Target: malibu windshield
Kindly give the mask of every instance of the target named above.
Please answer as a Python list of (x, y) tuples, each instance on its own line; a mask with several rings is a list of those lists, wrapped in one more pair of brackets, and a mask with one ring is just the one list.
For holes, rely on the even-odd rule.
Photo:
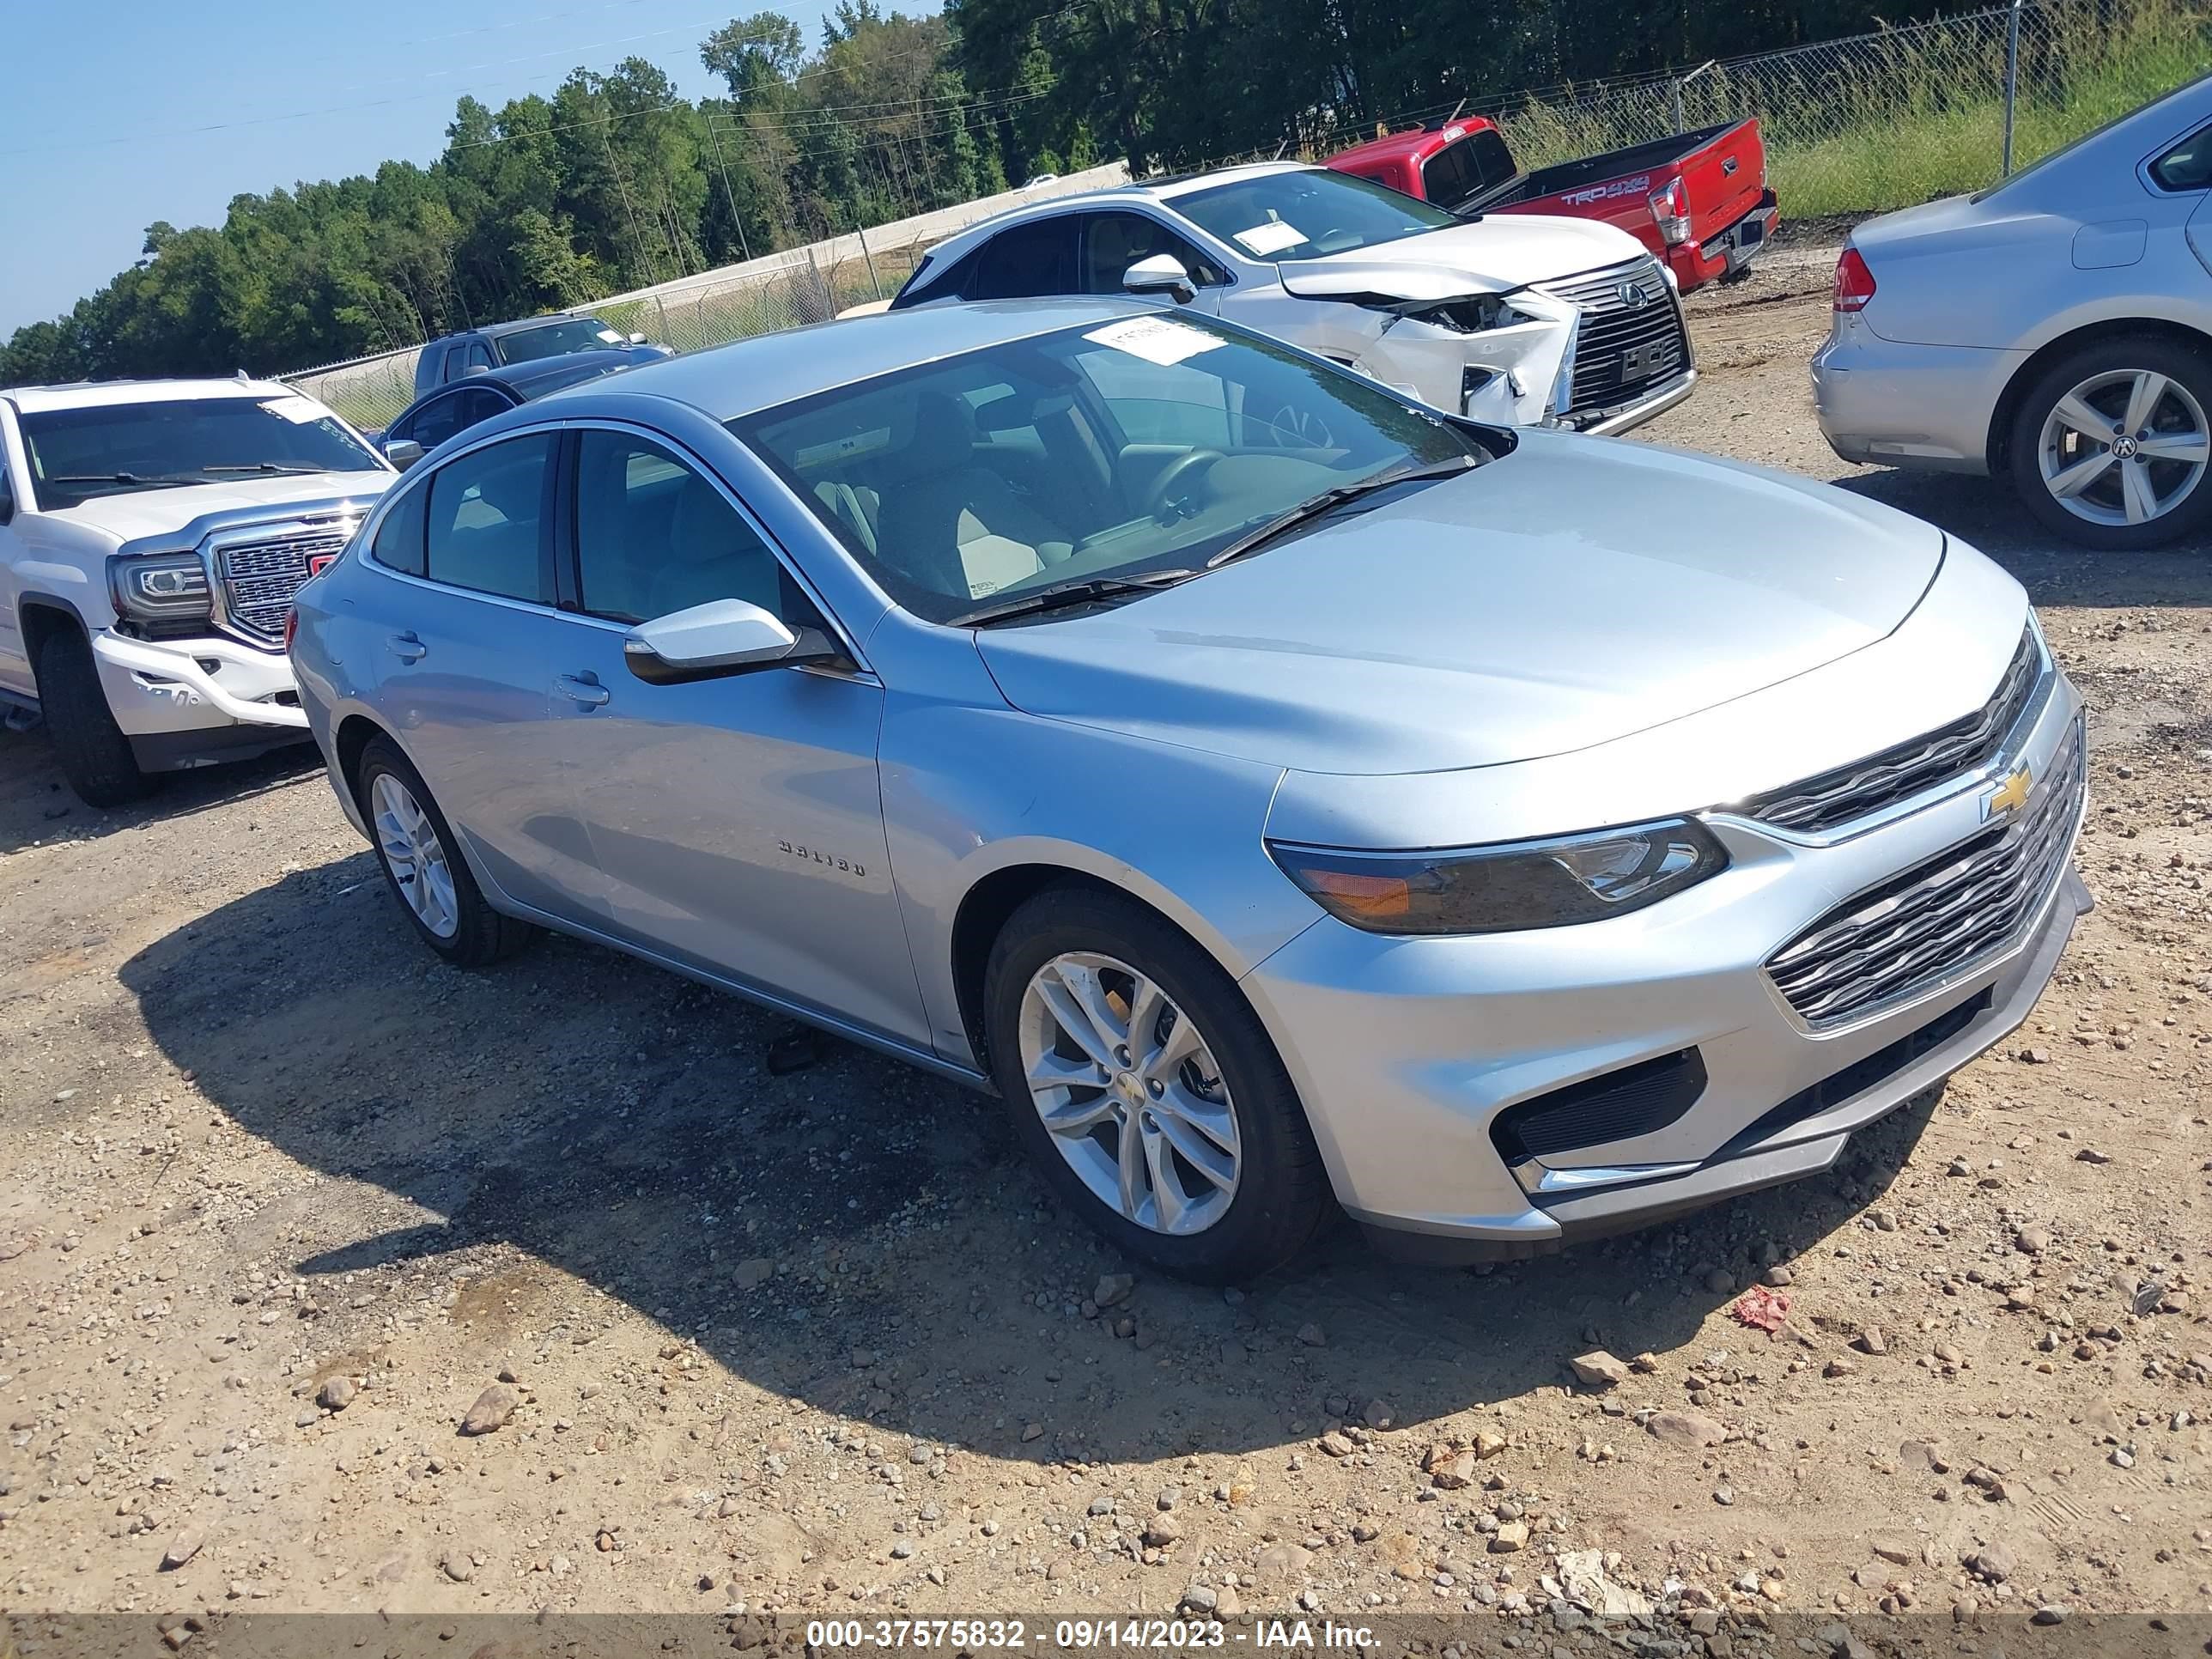
[(773, 464), (862, 566), (902, 605), (928, 620), (956, 623), (1049, 588), (1116, 590), (1149, 577), (1179, 580), (1304, 507), (1385, 476), (1487, 458), (1471, 434), (1361, 378), (1197, 316), (1131, 315), (992, 347), (864, 380), (732, 422), (732, 430)]

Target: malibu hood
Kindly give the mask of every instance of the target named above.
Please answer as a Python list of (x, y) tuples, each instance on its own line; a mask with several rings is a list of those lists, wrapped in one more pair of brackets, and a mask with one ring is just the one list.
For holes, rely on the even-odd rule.
[(1376, 292), (1407, 301), (1443, 300), (1477, 292), (1504, 292), (1622, 263), (1644, 255), (1643, 245), (1618, 228), (1594, 221), (1511, 214), (1437, 229), (1373, 246), (1307, 260), (1280, 262), (1276, 270), (1285, 290), (1304, 298), (1326, 298)]
[(1774, 472), (1644, 446), (1525, 432), (1515, 452), (1466, 476), (1392, 493), (1204, 576), (1105, 611), (978, 630), (978, 648), (1007, 700), (1024, 711), (1302, 771), (1380, 775), (1496, 765), (1571, 751), (1673, 720), (1801, 674), (1885, 638), (1911, 612), (1942, 565), (1943, 538), (1929, 525), (1838, 490)]
[(378, 470), (293, 475), (263, 474), (202, 485), (133, 490), (94, 499), (44, 516), (101, 532), (124, 544), (158, 537), (177, 544), (198, 538), (179, 534), (202, 519), (230, 512), (350, 501), (367, 507), (397, 480), (397, 473)]

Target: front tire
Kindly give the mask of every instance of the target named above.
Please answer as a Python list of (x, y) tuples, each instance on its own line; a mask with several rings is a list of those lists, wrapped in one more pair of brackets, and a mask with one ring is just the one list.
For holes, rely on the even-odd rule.
[(110, 709), (88, 641), (71, 627), (52, 633), (40, 647), (34, 669), (40, 707), (61, 769), (75, 793), (91, 807), (114, 808), (147, 798), (159, 787), (160, 779), (138, 769), (131, 744)]
[(2130, 552), (2163, 545), (2202, 529), (2212, 516), (2212, 357), (2154, 335), (2106, 338), (2069, 354), (2039, 377), (2021, 401), (2009, 435), (2008, 460), (2013, 483), (2029, 510), (2051, 531), (2094, 550)]
[(420, 938), (437, 954), (457, 967), (488, 966), (521, 948), (535, 932), (528, 924), (499, 913), (487, 902), (460, 853), (452, 830), (416, 769), (387, 739), (376, 737), (364, 747), (357, 771), (358, 796), (388, 885)]
[(1017, 1135), (1054, 1191), (1125, 1254), (1182, 1278), (1212, 1284), (1245, 1280), (1285, 1263), (1307, 1243), (1330, 1210), (1328, 1186), (1302, 1105), (1264, 1027), (1233, 981), (1201, 949), (1152, 911), (1120, 895), (1074, 887), (1050, 889), (1028, 900), (1006, 923), (991, 952), (983, 988), (987, 1049)]

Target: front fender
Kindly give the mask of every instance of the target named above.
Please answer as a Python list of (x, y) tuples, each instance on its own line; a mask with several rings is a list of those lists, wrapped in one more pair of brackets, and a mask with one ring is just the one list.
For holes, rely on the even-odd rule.
[(1185, 931), (1234, 978), (1242, 975), (1319, 918), (1319, 912), (1271, 863), (1261, 835), (1280, 769), (998, 708), (894, 697), (887, 704), (880, 754), (889, 848), (933, 1043), (943, 1059), (969, 1066), (978, 1063), (963, 1016), (953, 957), (954, 925), (963, 900), (987, 877), (1018, 866), (1046, 866), (1090, 877), (1145, 902)]

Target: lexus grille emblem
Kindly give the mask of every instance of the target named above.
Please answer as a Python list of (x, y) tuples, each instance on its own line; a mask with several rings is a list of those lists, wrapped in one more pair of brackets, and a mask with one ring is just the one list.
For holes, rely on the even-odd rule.
[(1621, 304), (1629, 309), (1639, 309), (1649, 304), (1650, 296), (1633, 280), (1623, 280), (1616, 285), (1615, 293)]

